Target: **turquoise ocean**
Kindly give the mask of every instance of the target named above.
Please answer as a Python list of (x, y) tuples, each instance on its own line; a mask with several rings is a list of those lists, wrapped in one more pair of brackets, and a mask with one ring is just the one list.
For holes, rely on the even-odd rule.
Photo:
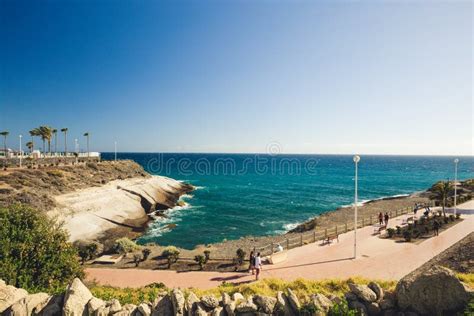
[[(197, 189), (188, 195), (181, 197), (187, 204), (168, 211), (166, 219), (158, 219), (152, 223), (145, 234), (139, 239), (139, 243), (155, 242), (161, 245), (173, 245), (190, 249), (199, 244), (205, 244), (252, 235), (256, 236), (280, 234), (317, 215), (352, 203), (354, 196), (354, 163), (350, 155), (299, 155), (239, 154), (118, 153), (118, 159), (131, 159), (143, 166), (145, 170), (153, 174), (165, 176), (193, 184)], [(359, 197), (361, 202), (385, 197), (408, 194), (427, 189), (436, 181), (454, 178), (454, 157), (424, 156), (362, 156), (358, 166), (359, 174)], [(460, 157), (458, 168), (458, 179), (465, 179), (474, 177), (474, 157)], [(113, 159), (114, 153), (102, 153), (103, 159)], [(170, 224), (177, 224), (173, 229), (166, 228)]]

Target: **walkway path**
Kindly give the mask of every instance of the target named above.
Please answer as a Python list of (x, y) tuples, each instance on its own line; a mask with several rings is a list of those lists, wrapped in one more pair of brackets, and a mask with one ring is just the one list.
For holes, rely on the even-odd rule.
[[(291, 280), (301, 277), (311, 279), (338, 278), (346, 278), (356, 276), (379, 279), (399, 279), (466, 236), (474, 230), (474, 215), (463, 215), (464, 221), (440, 233), (438, 237), (430, 238), (420, 243), (407, 243), (384, 239), (372, 235), (373, 227), (369, 226), (358, 230), (358, 258), (353, 260), (354, 238), (354, 233), (350, 232), (340, 235), (338, 242), (322, 247), (319, 242), (292, 249), (288, 251), (288, 260), (280, 264), (263, 266), (262, 278), (272, 277)], [(201, 272), (179, 272), (163, 270), (122, 269), (100, 268), (91, 268), (86, 270), (88, 280), (94, 280), (100, 284), (105, 284), (121, 287), (139, 287), (154, 282), (162, 282), (170, 287), (194, 287), (206, 289), (218, 286), (224, 281), (238, 283), (252, 282), (252, 276), (242, 273)], [(389, 228), (400, 224), (407, 215), (390, 220)], [(472, 208), (474, 202), (470, 201), (458, 206), (467, 209)]]

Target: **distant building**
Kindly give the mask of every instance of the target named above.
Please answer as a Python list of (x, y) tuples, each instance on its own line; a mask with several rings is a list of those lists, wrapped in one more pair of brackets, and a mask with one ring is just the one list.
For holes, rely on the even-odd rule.
[(8, 148), (6, 149), (6, 153), (4, 148), (1, 148), (0, 151), (0, 158), (11, 158), (13, 154), (13, 153), (12, 149)]

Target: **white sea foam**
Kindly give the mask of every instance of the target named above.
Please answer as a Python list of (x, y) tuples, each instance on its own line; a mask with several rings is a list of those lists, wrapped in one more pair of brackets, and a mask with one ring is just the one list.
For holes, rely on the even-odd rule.
[[(356, 204), (358, 205), (356, 206), (364, 206), (362, 205), (369, 203), (367, 202), (378, 201), (388, 199), (406, 197), (410, 196), (410, 194), (396, 194), (398, 195), (385, 196), (373, 199), (362, 200)], [(350, 204), (342, 205), (341, 208), (349, 207), (353, 207), (354, 206), (354, 202)]]
[(292, 223), (284, 224), (283, 227), (284, 231), (287, 232), (297, 227), (300, 223), (298, 222), (294, 223)]

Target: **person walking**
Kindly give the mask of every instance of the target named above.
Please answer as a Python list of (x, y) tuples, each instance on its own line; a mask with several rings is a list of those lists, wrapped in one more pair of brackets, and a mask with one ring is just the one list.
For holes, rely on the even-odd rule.
[(385, 226), (386, 227), (388, 227), (389, 216), (387, 211), (384, 216)]
[(254, 251), (251, 251), (250, 254), (249, 263), (250, 261), (249, 266), (249, 273), (255, 274), (255, 259), (256, 257)]
[(277, 252), (282, 252), (284, 250), (282, 246), (280, 245), (282, 244), (277, 244), (276, 251)]
[(262, 268), (262, 261), (260, 255), (260, 253), (257, 253), (257, 256), (255, 258), (255, 262), (256, 276), (256, 280), (259, 280), (259, 276)]
[(384, 217), (383, 216), (382, 212), (380, 212), (378, 216), (379, 220), (379, 225), (382, 226), (383, 224)]
[(440, 222), (439, 224), (438, 220), (435, 220), (433, 226), (433, 228), (435, 236), (438, 236), (439, 234)]

